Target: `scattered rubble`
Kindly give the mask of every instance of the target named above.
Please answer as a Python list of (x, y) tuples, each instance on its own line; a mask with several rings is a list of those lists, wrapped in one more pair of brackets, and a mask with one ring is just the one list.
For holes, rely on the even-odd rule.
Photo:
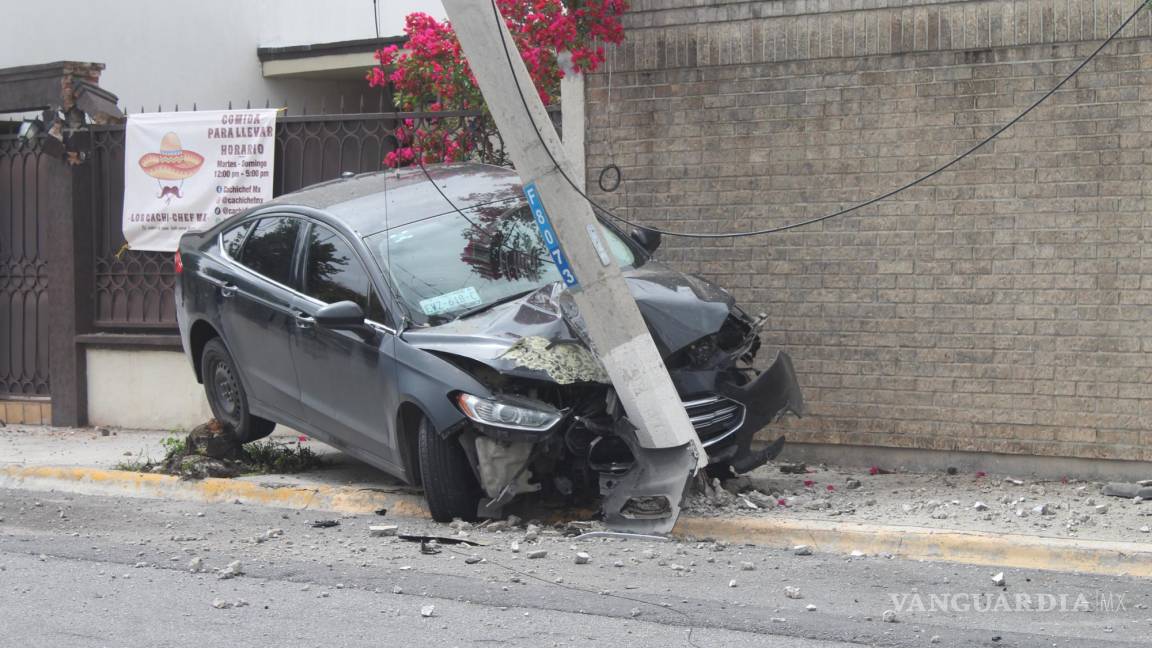
[(1104, 485), (1101, 491), (1103, 495), (1132, 499), (1139, 497), (1142, 500), (1148, 500), (1152, 499), (1152, 485), (1148, 485), (1148, 482), (1125, 483), (1115, 482), (1111, 482)]
[(397, 535), (398, 529), (398, 525), (369, 525), (369, 533), (370, 537), (378, 537), (393, 536)]
[(799, 599), (803, 598), (799, 587), (791, 586), (785, 586), (784, 589), (784, 593), (787, 598), (794, 599)]
[(1000, 587), (1004, 587), (1006, 583), (1005, 576), (1003, 572), (999, 572), (992, 576), (991, 579), (994, 585)]
[(809, 556), (813, 554), (811, 547), (807, 545), (798, 545), (792, 548), (793, 553), (798, 556)]
[(244, 574), (244, 573), (241, 561), (236, 560), (231, 562), (224, 568), (218, 571), (217, 575), (219, 579), (230, 579)]
[(890, 610), (885, 610), (882, 614), (882, 618), (883, 622), (890, 623), (898, 623), (897, 613), (893, 610), (889, 609)]

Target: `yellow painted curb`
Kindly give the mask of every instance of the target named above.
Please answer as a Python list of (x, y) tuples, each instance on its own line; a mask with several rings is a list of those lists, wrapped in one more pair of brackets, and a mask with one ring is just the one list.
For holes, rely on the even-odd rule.
[[(815, 551), (844, 554), (859, 551), (869, 554), (888, 554), (907, 559), (1111, 575), (1152, 577), (1152, 543), (1116, 542), (973, 532), (890, 525), (874, 525), (813, 520), (740, 517), (721, 518), (681, 517), (672, 533), (678, 537), (715, 538), (732, 542), (784, 547), (807, 544)], [(423, 498), (416, 494), (366, 488), (319, 485), (295, 486), (266, 485), (250, 481), (229, 479), (182, 480), (174, 476), (83, 467), (0, 466), (0, 488), (66, 492), (91, 495), (140, 497), (205, 502), (232, 502), (292, 509), (312, 509), (351, 514), (367, 514), (384, 507), (396, 516), (429, 517)]]
[(0, 487), (42, 491), (64, 491), (78, 494), (139, 497), (207, 502), (232, 502), (292, 509), (314, 509), (354, 514), (369, 513), (385, 507), (391, 514), (420, 517), (429, 515), (420, 495), (382, 490), (321, 485), (283, 486), (262, 484), (245, 480), (209, 478), (201, 480), (185, 480), (169, 475), (98, 469), (89, 467), (9, 466), (0, 468)]
[(1111, 575), (1152, 577), (1152, 543), (1120, 542), (1042, 537), (1016, 534), (999, 534), (889, 525), (874, 525), (813, 520), (792, 520), (761, 518), (695, 518), (681, 517), (673, 533), (680, 536), (708, 537), (732, 542), (789, 547), (808, 544), (814, 551), (846, 554), (856, 551), (872, 554), (887, 554), (908, 559)]

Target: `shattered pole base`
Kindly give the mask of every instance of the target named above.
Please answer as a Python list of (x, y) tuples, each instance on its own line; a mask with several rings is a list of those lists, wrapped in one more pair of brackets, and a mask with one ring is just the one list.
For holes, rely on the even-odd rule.
[(679, 517), (682, 498), (695, 472), (698, 460), (692, 443), (672, 448), (651, 448), (631, 447), (636, 460), (632, 468), (624, 475), (605, 475), (601, 477), (602, 506), (605, 526), (613, 531), (635, 534), (666, 534), (671, 532)]

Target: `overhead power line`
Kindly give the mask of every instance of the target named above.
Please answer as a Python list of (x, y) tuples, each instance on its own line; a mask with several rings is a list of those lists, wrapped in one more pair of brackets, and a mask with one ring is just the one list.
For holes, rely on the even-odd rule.
[[(784, 225), (749, 231), (718, 233), (697, 233), (666, 230), (638, 223), (618, 215), (600, 204), (585, 193), (581, 186), (568, 176), (546, 143), (542, 134), (533, 121), (533, 129), (559, 174), (596, 210), (609, 217), (633, 227), (645, 229), (663, 235), (688, 238), (709, 239), (737, 238), (773, 234), (825, 221), (854, 212), (893, 197), (942, 173), (962, 161), (997, 138), (1028, 115), (1057, 92), (1080, 72), (1116, 38), (1152, 1), (1148, 0), (1139, 5), (1101, 44), (1054, 86), (1014, 118), (958, 156), (929, 172), (903, 185), (864, 201), (828, 214)], [(516, 89), (526, 112), (531, 112), (523, 89), (513, 73)], [(506, 41), (501, 39), (509, 68), (513, 66), (512, 56)], [(491, 5), (498, 28), (502, 28), (500, 12), (493, 0)]]

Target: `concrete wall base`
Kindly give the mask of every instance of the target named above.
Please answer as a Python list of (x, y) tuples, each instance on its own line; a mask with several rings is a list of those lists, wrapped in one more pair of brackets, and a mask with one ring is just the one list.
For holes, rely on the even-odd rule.
[(873, 466), (900, 472), (942, 472), (953, 466), (963, 475), (983, 471), (991, 475), (1006, 475), (1047, 479), (1067, 478), (1100, 481), (1134, 481), (1152, 478), (1152, 462), (1017, 455), (987, 453), (826, 444), (788, 443), (781, 455), (780, 461), (799, 461), (811, 464), (823, 463), (844, 467), (866, 469)]
[(201, 385), (197, 383), (188, 360), (182, 352), (152, 350), (89, 348), (87, 354), (88, 419), (91, 425), (142, 429), (189, 430), (212, 417)]

